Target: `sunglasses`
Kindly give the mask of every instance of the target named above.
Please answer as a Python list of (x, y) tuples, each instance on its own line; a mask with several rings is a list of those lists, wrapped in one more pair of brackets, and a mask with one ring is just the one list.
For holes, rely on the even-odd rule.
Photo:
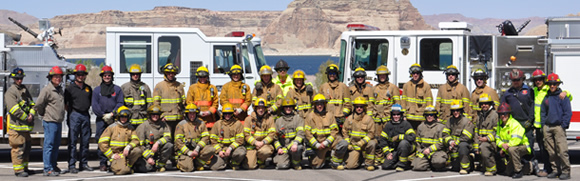
[(364, 106), (354, 106), (355, 109), (360, 108), (364, 108)]
[(279, 72), (283, 72), (281, 71), (287, 72), (289, 70), (287, 69), (278, 69), (275, 71)]
[(82, 76), (87, 76), (87, 74), (81, 73), (77, 74), (74, 75), (79, 77)]
[(512, 82), (517, 82), (522, 81), (522, 79), (511, 79)]
[(547, 83), (547, 85), (552, 86), (557, 86), (561, 83)]
[(474, 81), (481, 80), (487, 80), (485, 78), (481, 77), (476, 77), (472, 79), (476, 80)]
[(434, 117), (436, 115), (434, 114), (425, 114), (426, 117)]
[(112, 77), (112, 75), (110, 74), (104, 74), (103, 77)]
[(13, 77), (13, 79), (18, 80), (22, 80), (24, 79), (19, 77), (17, 78), (18, 77)]

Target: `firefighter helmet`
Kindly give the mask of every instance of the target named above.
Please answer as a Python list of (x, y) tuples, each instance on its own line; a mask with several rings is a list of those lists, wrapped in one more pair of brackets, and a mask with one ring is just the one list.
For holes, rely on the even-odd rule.
[(326, 72), (326, 74), (333, 73), (340, 74), (340, 72), (338, 66), (335, 64), (331, 64), (327, 66), (325, 74)]
[(539, 78), (544, 79), (546, 78), (546, 74), (541, 70), (540, 69), (536, 69), (533, 73), (532, 75), (532, 79), (536, 79)]
[(154, 115), (152, 114), (158, 115), (162, 114), (161, 109), (161, 107), (157, 105), (153, 105), (151, 106), (147, 109), (147, 113), (150, 115)]
[(272, 75), (273, 72), (272, 71), (271, 67), (267, 65), (265, 65), (261, 67), (259, 73), (259, 75)]
[(209, 76), (209, 72), (207, 68), (203, 66), (202, 66), (198, 68), (197, 68), (196, 72), (196, 76), (199, 77), (207, 77)]
[(413, 63), (409, 69), (409, 73), (411, 74), (416, 73), (422, 73), (423, 71), (423, 67), (422, 69), (421, 65), (415, 63), (414, 65)]
[(298, 78), (304, 79), (305, 77), (305, 73), (301, 70), (296, 70), (293, 74), (293, 79), (300, 79)]
[(292, 107), (296, 106), (296, 102), (292, 97), (288, 97), (288, 96), (284, 98), (282, 102), (282, 107), (290, 106)]
[(449, 65), (444, 72), (447, 75), (458, 75), (459, 73), (459, 72), (456, 66), (452, 65)]
[(509, 74), (509, 76), (511, 80), (515, 80), (519, 79), (524, 80), (525, 78), (524, 72), (522, 70), (518, 69), (513, 69)]
[(281, 59), (276, 63), (274, 70), (275, 69), (277, 71), (284, 70), (288, 70), (289, 68), (288, 63), (285, 61)]
[(326, 103), (327, 101), (324, 95), (320, 94), (316, 94), (318, 95), (315, 95), (313, 99), (313, 103)]
[(188, 104), (185, 108), (184, 112), (185, 114), (192, 113), (197, 113), (195, 114), (199, 113), (199, 109), (198, 108), (195, 104), (191, 103), (192, 104)]
[(10, 75), (10, 78), (24, 78), (26, 76), (23, 70), (24, 69), (22, 69), (18, 67), (17, 67), (13, 69)]
[(475, 79), (476, 78), (482, 77), (487, 80), (488, 79), (488, 75), (486, 71), (483, 69), (480, 68), (476, 69), (474, 72), (473, 70), (472, 77), (473, 78)]
[(233, 65), (230, 69), (229, 75), (230, 73), (230, 75), (233, 74), (240, 74), (242, 73), (242, 69), (241, 66), (236, 64), (237, 65)]
[(437, 116), (438, 112), (437, 111), (433, 105), (429, 105), (425, 108), (424, 112), (424, 116), (432, 114), (436, 116)]
[(450, 110), (462, 110), (463, 108), (463, 103), (459, 100), (452, 100), (450, 107)]
[(353, 77), (357, 78), (358, 77), (366, 77), (367, 75), (365, 69), (361, 67), (357, 68), (356, 67), (354, 74), (353, 72)]
[(391, 108), (391, 115), (397, 114), (401, 114), (404, 113), (402, 106), (399, 104), (394, 104)]
[(364, 97), (360, 97), (360, 96), (356, 98), (355, 98), (353, 102), (353, 105), (367, 106), (367, 101)]
[(75, 74), (79, 73), (88, 74), (86, 66), (82, 64), (77, 64), (74, 69), (73, 72)]
[(510, 113), (512, 112), (511, 107), (508, 103), (504, 102), (499, 106), (499, 107), (497, 111), (498, 114), (505, 113)]
[(179, 71), (179, 67), (176, 66), (172, 63), (168, 63), (164, 65), (162, 69), (163, 72), (165, 73), (169, 72), (174, 73), (178, 73)]
[(137, 64), (132, 64), (129, 69), (128, 72), (132, 74), (139, 74), (143, 72), (141, 66)]
[(268, 107), (269, 105), (267, 100), (261, 97), (257, 98), (254, 102), (253, 106), (256, 107), (260, 107), (258, 106), (264, 107)]
[(484, 93), (480, 95), (479, 97), (479, 101), (480, 105), (482, 103), (493, 103), (493, 101), (490, 96), (486, 93)]
[(388, 66), (382, 65), (378, 67), (376, 71), (376, 74), (379, 75), (384, 75), (382, 74), (390, 75), (391, 73), (387, 67)]
[(234, 109), (232, 104), (228, 103), (227, 103), (223, 105), (222, 108), (222, 113), (226, 114), (230, 113), (228, 114), (232, 114), (234, 113)]
[(63, 73), (62, 69), (58, 66), (53, 66), (50, 70), (47, 76), (47, 78), (49, 78), (54, 75), (63, 75)]
[(547, 83), (562, 83), (562, 82), (557, 74), (553, 73), (552, 73), (548, 75), (546, 81), (547, 79)]
[(103, 66), (99, 75), (102, 76), (103, 76), (104, 73), (112, 73), (110, 74), (114, 75), (114, 73), (112, 69), (112, 67), (108, 66)]
[(117, 111), (117, 116), (120, 117), (131, 117), (132, 114), (129, 108), (125, 106), (122, 106), (118, 108)]

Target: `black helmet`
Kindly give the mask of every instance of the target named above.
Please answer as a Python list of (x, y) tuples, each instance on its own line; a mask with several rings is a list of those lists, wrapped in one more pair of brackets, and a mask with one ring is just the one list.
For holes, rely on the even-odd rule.
[(280, 69), (284, 69), (288, 70), (289, 68), (288, 63), (285, 61), (281, 59), (276, 63), (274, 70), (275, 69), (277, 71), (282, 70)]
[(14, 69), (13, 70), (10, 75), (10, 78), (24, 78), (25, 76), (23, 69), (22, 69), (18, 67), (17, 67)]

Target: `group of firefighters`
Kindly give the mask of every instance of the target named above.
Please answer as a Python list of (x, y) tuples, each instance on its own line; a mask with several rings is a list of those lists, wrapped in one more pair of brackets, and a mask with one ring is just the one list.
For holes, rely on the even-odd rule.
[[(441, 171), (452, 170), (464, 174), (474, 171), (482, 171), (487, 177), (502, 173), (517, 179), (532, 173), (550, 178), (570, 179), (570, 165), (565, 133), (571, 118), (570, 95), (558, 87), (562, 83), (557, 74), (546, 75), (537, 69), (532, 76), (535, 87), (531, 88), (524, 84), (525, 74), (517, 68), (509, 74), (513, 86), (500, 98), (495, 90), (486, 85), (489, 74), (483, 69), (476, 69), (472, 75), (477, 87), (471, 94), (458, 80), (459, 70), (451, 64), (445, 71), (447, 83), (439, 87), (438, 96), (433, 98), (430, 85), (422, 79), (423, 70), (419, 64), (413, 64), (409, 70), (411, 80), (404, 85), (401, 93), (396, 85), (389, 82), (390, 71), (383, 65), (376, 69), (378, 84), (373, 86), (366, 82), (367, 74), (363, 68), (357, 68), (353, 75), (354, 79), (350, 86), (338, 81), (339, 67), (332, 63), (325, 70), (328, 81), (315, 90), (312, 84), (305, 82), (305, 73), (298, 69), (290, 76), (288, 63), (280, 59), (274, 69), (278, 73), (274, 78), (272, 68), (266, 64), (259, 69), (261, 79), (256, 82), (253, 90), (243, 81), (242, 68), (238, 65), (232, 66), (228, 73), (232, 80), (223, 86), (219, 95), (216, 87), (210, 83), (208, 69), (202, 66), (196, 70), (197, 82), (184, 91), (184, 85), (176, 81), (178, 67), (168, 62), (162, 69), (166, 78), (152, 89), (140, 80), (142, 69), (138, 64), (130, 66), (131, 81), (120, 87), (112, 83), (114, 74), (110, 66), (104, 66), (101, 71), (102, 83), (93, 90), (85, 82), (87, 73), (85, 65), (80, 64), (74, 69), (75, 81), (63, 91), (60, 87), (63, 74), (59, 67), (53, 67), (47, 76), (52, 83), (43, 89), (35, 103), (21, 80), (25, 75), (22, 69), (16, 68), (9, 76), (15, 81), (5, 95), (6, 104), (10, 111), (9, 134), (13, 166), (16, 176), (25, 177), (29, 175), (28, 162), (34, 115), (43, 115), (44, 137), (43, 155), (45, 176), (57, 176), (64, 172), (76, 173), (80, 170), (93, 170), (87, 163), (88, 144), (91, 132), (90, 127), (89, 106), (96, 116), (98, 148), (100, 170), (123, 174), (154, 171), (164, 172), (168, 160), (182, 172), (207, 169), (216, 170), (230, 168), (234, 170), (265, 168), (271, 156), (276, 169), (302, 169), (303, 156), (307, 157), (309, 167), (316, 169), (330, 167), (338, 170), (364, 168), (370, 171), (380, 168), (385, 169), (425, 171)], [(68, 113), (70, 168), (64, 171), (55, 166), (65, 109)], [(539, 143), (540, 155), (533, 153), (534, 139)], [(536, 160), (541, 158), (544, 168), (540, 170)], [(79, 155), (76, 150), (77, 141), (80, 145)], [(251, 105), (254, 111), (248, 113)], [(80, 164), (76, 169), (77, 158)]]

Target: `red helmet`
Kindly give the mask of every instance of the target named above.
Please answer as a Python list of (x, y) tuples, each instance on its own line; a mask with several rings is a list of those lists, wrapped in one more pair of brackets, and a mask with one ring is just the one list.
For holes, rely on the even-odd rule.
[(59, 66), (55, 66), (51, 68), (48, 74), (47, 78), (48, 78), (54, 75), (63, 75), (63, 71), (62, 70)]
[(532, 77), (533, 79), (540, 78), (545, 78), (546, 76), (545, 74), (542, 70), (538, 69), (537, 69), (533, 72)]
[(508, 103), (504, 102), (499, 106), (499, 107), (497, 111), (497, 113), (510, 113), (512, 112), (511, 107)]
[(75, 70), (74, 68), (73, 73), (83, 73), (88, 74), (87, 70), (85, 65), (81, 64), (77, 64), (75, 67)]
[(548, 75), (547, 78), (547, 83), (562, 83), (562, 82), (557, 74), (553, 73), (552, 73)]
[(519, 69), (513, 69), (509, 74), (509, 76), (511, 80), (518, 79), (523, 79), (521, 80), (525, 79), (525, 76), (523, 71)]
[(105, 66), (103, 67), (102, 68), (102, 69), (99, 75), (102, 76), (103, 76), (104, 73), (110, 73), (114, 75), (114, 73), (112, 69), (113, 68), (109, 66)]

